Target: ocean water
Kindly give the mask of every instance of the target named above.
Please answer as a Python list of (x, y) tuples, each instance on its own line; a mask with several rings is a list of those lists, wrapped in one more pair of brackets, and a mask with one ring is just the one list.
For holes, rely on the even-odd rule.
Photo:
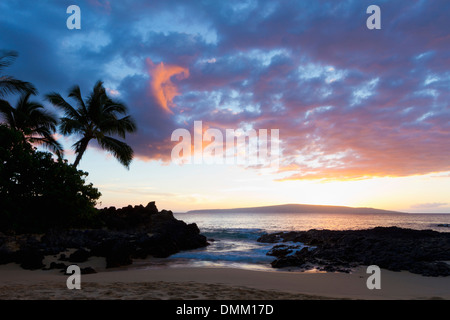
[(174, 213), (175, 217), (188, 223), (196, 223), (200, 229), (201, 234), (205, 235), (210, 241), (211, 245), (205, 248), (181, 252), (170, 257), (163, 262), (164, 267), (184, 267), (188, 266), (219, 267), (226, 267), (269, 271), (277, 271), (271, 268), (270, 263), (274, 258), (265, 254), (273, 247), (273, 244), (263, 244), (256, 241), (260, 236), (266, 233), (284, 231), (298, 231), (314, 229), (347, 230), (365, 229), (380, 226), (394, 226), (419, 230), (430, 229), (442, 232), (450, 232), (450, 228), (437, 226), (441, 224), (450, 224), (450, 214), (382, 214), (378, 215), (356, 214), (330, 214), (260, 213), (247, 213), (243, 214), (233, 213), (218, 214), (198, 213), (193, 214), (187, 213)]

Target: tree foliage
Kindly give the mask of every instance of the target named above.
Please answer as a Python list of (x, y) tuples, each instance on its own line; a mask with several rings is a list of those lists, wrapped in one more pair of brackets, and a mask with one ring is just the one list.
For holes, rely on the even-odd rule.
[(63, 111), (65, 116), (61, 118), (60, 131), (63, 135), (77, 134), (80, 138), (73, 146), (77, 155), (73, 166), (77, 167), (86, 150), (88, 145), (91, 140), (96, 140), (103, 149), (109, 152), (123, 165), (128, 168), (133, 158), (134, 153), (131, 147), (124, 142), (112, 137), (113, 136), (118, 136), (125, 139), (127, 133), (132, 133), (136, 131), (136, 125), (134, 119), (129, 115), (127, 106), (121, 102), (110, 98), (107, 94), (102, 82), (98, 80), (86, 101), (82, 98), (80, 89), (77, 85), (71, 89), (68, 96), (76, 103), (74, 107), (70, 104), (58, 93), (53, 93), (46, 95), (47, 100), (52, 103), (55, 107)]
[(12, 130), (4, 125), (0, 125), (0, 231), (12, 231), (20, 233), (29, 232), (43, 232), (51, 228), (81, 227), (90, 226), (95, 223), (97, 211), (95, 207), (96, 201), (101, 195), (97, 189), (91, 184), (86, 184), (85, 177), (87, 173), (78, 170), (61, 159), (55, 161), (50, 153), (38, 151), (27, 142), (23, 134), (19, 131)]
[(29, 142), (41, 145), (48, 148), (59, 157), (63, 157), (63, 146), (55, 139), (53, 135), (56, 131), (58, 120), (56, 116), (46, 110), (41, 103), (29, 100), (32, 93), (28, 92), (21, 95), (15, 107), (13, 107), (6, 101), (0, 99), (0, 117), (9, 128), (15, 130), (22, 132)]
[(32, 84), (16, 79), (11, 76), (3, 74), (3, 69), (9, 67), (15, 60), (18, 56), (18, 53), (14, 51), (0, 50), (0, 98), (1, 98), (9, 94), (29, 92), (34, 94), (37, 92), (35, 88)]

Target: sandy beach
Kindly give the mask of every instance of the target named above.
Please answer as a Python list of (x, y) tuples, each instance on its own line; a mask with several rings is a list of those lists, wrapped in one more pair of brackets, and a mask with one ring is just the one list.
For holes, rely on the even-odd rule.
[(87, 299), (166, 300), (172, 299), (179, 300), (294, 300), (321, 299), (403, 299), (450, 299), (450, 277), (425, 277), (407, 272), (394, 272), (381, 270), (381, 290), (369, 290), (366, 286), (366, 281), (369, 275), (362, 266), (350, 274), (340, 273), (324, 273), (272, 272), (225, 268), (178, 267), (149, 269), (120, 269), (103, 271), (98, 273), (81, 276), (81, 290), (69, 290), (66, 286), (67, 277), (56, 270), (47, 270), (27, 271), (14, 264), (0, 265), (0, 299), (41, 299), (62, 300)]

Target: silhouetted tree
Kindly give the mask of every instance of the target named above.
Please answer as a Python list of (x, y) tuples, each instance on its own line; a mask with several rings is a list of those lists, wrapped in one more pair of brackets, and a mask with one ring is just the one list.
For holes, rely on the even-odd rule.
[(25, 92), (19, 99), (15, 108), (10, 105), (7, 101), (0, 101), (0, 116), (2, 116), (5, 123), (12, 129), (22, 132), (26, 139), (31, 143), (41, 144), (53, 152), (61, 158), (63, 154), (63, 149), (60, 143), (54, 138), (53, 133), (55, 133), (57, 124), (58, 122), (56, 116), (46, 111), (42, 104), (29, 100), (31, 92)]
[(89, 227), (96, 223), (97, 211), (95, 207), (96, 201), (101, 195), (97, 189), (91, 184), (86, 184), (84, 178), (88, 174), (80, 171), (62, 159), (54, 160), (50, 153), (37, 151), (31, 144), (27, 142), (22, 132), (11, 129), (4, 125), (0, 125), (0, 231), (7, 232), (11, 231), (20, 233), (37, 232), (44, 232), (49, 229), (54, 228)]
[(18, 56), (17, 52), (13, 51), (0, 50), (0, 99), (10, 93), (19, 93), (30, 92), (36, 95), (36, 90), (34, 86), (30, 83), (15, 79), (14, 77), (2, 74), (3, 69), (10, 66), (15, 60)]
[(95, 139), (103, 149), (111, 152), (116, 159), (123, 165), (128, 168), (133, 158), (133, 149), (127, 144), (110, 136), (115, 134), (125, 139), (126, 133), (131, 133), (136, 131), (136, 125), (131, 116), (127, 115), (128, 111), (127, 106), (116, 100), (111, 99), (107, 94), (102, 82), (98, 81), (86, 101), (83, 100), (79, 86), (73, 87), (70, 91), (68, 97), (72, 98), (76, 104), (75, 108), (63, 99), (61, 95), (57, 93), (48, 94), (46, 97), (54, 106), (64, 111), (66, 116), (61, 119), (59, 130), (62, 134), (67, 135), (75, 134), (81, 137), (73, 146), (77, 155), (73, 165), (77, 167), (85, 152), (90, 141)]

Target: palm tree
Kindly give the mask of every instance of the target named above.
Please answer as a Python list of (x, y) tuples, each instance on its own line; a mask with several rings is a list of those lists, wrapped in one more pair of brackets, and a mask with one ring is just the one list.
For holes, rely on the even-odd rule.
[(25, 92), (20, 97), (14, 109), (6, 100), (0, 100), (0, 115), (2, 116), (5, 123), (10, 129), (22, 132), (26, 140), (31, 143), (41, 144), (49, 149), (61, 158), (63, 154), (63, 149), (60, 143), (53, 137), (53, 133), (55, 133), (58, 120), (54, 115), (44, 110), (44, 106), (37, 102), (31, 101), (29, 99), (32, 93), (30, 92)]
[(96, 140), (103, 149), (108, 151), (123, 165), (128, 169), (133, 157), (133, 150), (129, 145), (110, 136), (115, 134), (125, 139), (126, 133), (131, 133), (136, 131), (136, 125), (131, 116), (127, 115), (128, 109), (123, 103), (109, 98), (101, 81), (98, 81), (95, 85), (92, 92), (84, 102), (79, 86), (76, 86), (71, 89), (68, 96), (76, 102), (75, 108), (67, 102), (57, 93), (48, 94), (46, 97), (54, 106), (64, 111), (65, 117), (61, 118), (60, 127), (60, 132), (64, 135), (78, 134), (81, 138), (73, 145), (77, 156), (73, 165), (77, 167), (86, 150), (88, 145), (91, 140)]
[(0, 53), (0, 98), (5, 96), (11, 93), (17, 93), (30, 92), (36, 95), (36, 90), (32, 84), (14, 78), (10, 76), (2, 75), (1, 73), (2, 69), (10, 66), (18, 56), (17, 52), (13, 51), (9, 51), (1, 50)]

